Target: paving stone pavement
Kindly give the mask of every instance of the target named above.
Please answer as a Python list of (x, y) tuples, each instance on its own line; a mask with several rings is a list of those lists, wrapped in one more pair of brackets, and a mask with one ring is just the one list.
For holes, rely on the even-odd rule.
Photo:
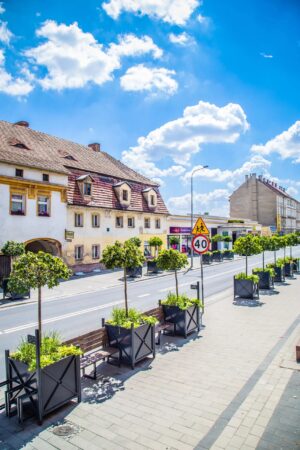
[[(298, 279), (290, 280), (284, 285), (276, 286), (275, 292), (262, 294), (259, 303), (249, 301), (233, 303), (233, 296), (218, 296), (208, 304), (204, 317), (205, 328), (197, 336), (193, 335), (187, 340), (164, 336), (155, 361), (149, 360), (133, 371), (125, 367), (119, 368), (104, 364), (99, 366), (99, 377), (97, 381), (83, 380), (83, 403), (62, 409), (59, 413), (48, 418), (40, 428), (32, 421), (26, 421), (23, 427), (18, 426), (15, 418), (7, 419), (0, 413), (0, 450), (22, 449), (52, 450), (99, 449), (162, 449), (166, 450), (215, 449), (242, 450), (273, 448), (300, 449), (299, 413), (300, 409), (299, 364), (287, 363), (292, 357), (296, 340), (300, 339), (300, 276)], [(54, 434), (60, 424), (70, 425), (70, 435), (64, 437)]]

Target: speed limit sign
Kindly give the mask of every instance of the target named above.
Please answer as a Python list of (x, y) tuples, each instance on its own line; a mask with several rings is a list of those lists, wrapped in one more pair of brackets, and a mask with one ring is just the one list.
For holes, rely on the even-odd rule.
[(195, 235), (192, 241), (192, 247), (195, 252), (199, 254), (203, 254), (207, 252), (209, 249), (209, 241), (208, 237), (202, 234)]

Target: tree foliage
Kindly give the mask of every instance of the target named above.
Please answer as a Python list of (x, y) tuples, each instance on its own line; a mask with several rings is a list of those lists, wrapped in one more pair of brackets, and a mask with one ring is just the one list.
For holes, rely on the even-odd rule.
[(232, 241), (232, 237), (228, 235), (227, 236), (223, 236), (223, 241), (227, 243), (233, 242)]
[(250, 234), (246, 236), (240, 237), (235, 241), (234, 246), (234, 252), (239, 255), (244, 256), (250, 256), (261, 253), (262, 249), (259, 238)]
[(172, 245), (178, 245), (180, 242), (180, 238), (176, 236), (170, 236), (169, 240), (169, 244)]
[(224, 236), (220, 234), (215, 234), (217, 235), (212, 236), (211, 241), (215, 243), (220, 242), (222, 242), (224, 240)]
[(1, 249), (1, 251), (4, 255), (11, 256), (19, 256), (25, 253), (25, 246), (23, 243), (14, 241), (7, 241), (3, 246)]
[(160, 252), (158, 256), (157, 262), (157, 266), (163, 270), (172, 270), (175, 274), (176, 292), (177, 298), (179, 294), (178, 290), (178, 286), (177, 271), (187, 266), (188, 264), (188, 259), (186, 254), (183, 254), (176, 250), (172, 249), (165, 249)]
[(133, 237), (131, 238), (127, 241), (131, 242), (139, 248), (141, 247), (142, 241), (139, 237)]

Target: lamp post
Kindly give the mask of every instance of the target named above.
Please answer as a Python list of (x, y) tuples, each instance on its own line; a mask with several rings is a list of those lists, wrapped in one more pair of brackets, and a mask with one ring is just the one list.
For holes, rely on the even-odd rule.
[[(194, 219), (193, 204), (193, 177), (195, 173), (209, 167), (206, 164), (205, 166), (199, 167), (194, 169), (191, 174), (191, 241), (192, 239), (192, 231), (194, 223)], [(191, 245), (191, 262), (190, 269), (194, 268), (193, 267), (193, 249)]]

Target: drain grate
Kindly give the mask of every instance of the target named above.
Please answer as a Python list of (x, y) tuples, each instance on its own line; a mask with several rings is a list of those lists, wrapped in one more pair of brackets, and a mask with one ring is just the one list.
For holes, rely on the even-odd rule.
[(64, 421), (52, 427), (51, 432), (57, 436), (67, 439), (72, 437), (82, 431), (81, 427), (69, 421)]

